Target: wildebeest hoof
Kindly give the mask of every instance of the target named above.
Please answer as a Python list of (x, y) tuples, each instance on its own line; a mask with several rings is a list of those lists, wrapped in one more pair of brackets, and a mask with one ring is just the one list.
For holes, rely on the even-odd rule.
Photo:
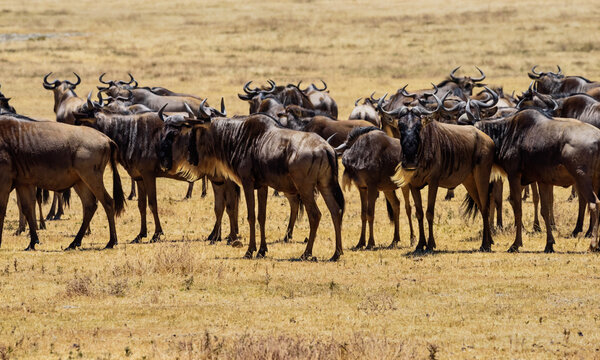
[(46, 230), (46, 226), (45, 222), (41, 221), (40, 224), (39, 229), (42, 230)]
[(130, 200), (132, 200), (136, 197), (134, 196), (136, 195), (130, 194), (127, 199)]
[(595, 246), (590, 245), (589, 249), (587, 250), (590, 252), (600, 252), (600, 248), (597, 246), (593, 247)]
[(304, 241), (304, 243), (308, 243), (308, 238), (305, 238)]
[(554, 253), (553, 245), (547, 245), (544, 250), (545, 253)]
[(421, 254), (425, 253), (425, 246), (417, 246), (413, 252), (413, 254)]
[(248, 250), (246, 253), (245, 252), (244, 258), (248, 259), (252, 259), (253, 255), (253, 251)]
[(519, 251), (518, 247), (514, 245), (513, 245), (506, 251), (509, 253), (518, 253)]
[(587, 238), (591, 238), (592, 236), (592, 231), (588, 231), (588, 233), (587, 231), (584, 237)]
[(533, 231), (536, 232), (541, 232), (541, 228), (539, 224), (540, 223), (534, 223), (533, 227)]
[(259, 258), (263, 258), (267, 255), (265, 254), (269, 251), (265, 248), (261, 248), (257, 253), (256, 257)]
[(114, 247), (117, 243), (116, 241), (113, 242), (109, 241), (105, 247), (104, 249), (113, 249)]
[(202, 192), (201, 194), (201, 198), (205, 198), (207, 195), (207, 193), (206, 192)]
[(304, 252), (300, 257), (299, 259), (302, 261), (304, 261), (311, 260), (312, 258), (312, 253), (310, 253)]
[(54, 216), (52, 220), (61, 220), (62, 214), (56, 214), (58, 215)]
[(481, 246), (479, 249), (480, 252), (491, 252), (491, 246)]
[(23, 250), (26, 251), (33, 251), (37, 250), (35, 248), (35, 244), (31, 244), (25, 249)]
[(387, 247), (387, 249), (395, 249), (398, 245), (399, 241), (392, 241)]
[(375, 248), (375, 244), (368, 244), (365, 249), (368, 250), (374, 250)]
[(78, 245), (74, 243), (71, 243), (68, 247), (64, 249), (64, 251), (68, 251), (75, 250), (76, 249)]
[(21, 228), (19, 228), (14, 232), (14, 236), (17, 236), (23, 233), (25, 230)]
[(365, 242), (363, 241), (359, 241), (356, 246), (351, 249), (355, 251), (357, 250), (361, 250), (364, 246), (365, 248)]
[(580, 232), (581, 231), (575, 230), (570, 234), (571, 239), (572, 238), (576, 238)]
[(144, 235), (139, 234), (139, 235), (135, 236), (137, 237), (133, 239), (130, 243), (131, 244), (137, 244), (141, 243), (142, 239), (146, 236)]
[(334, 262), (338, 261), (340, 257), (340, 254), (337, 250), (329, 260), (330, 262)]
[(54, 213), (50, 213), (46, 216), (45, 220), (49, 220), (50, 221), (54, 219), (55, 215)]
[(157, 232), (159, 233), (155, 233), (150, 241), (150, 243), (154, 243), (160, 241), (162, 236), (164, 236), (164, 233), (162, 232)]

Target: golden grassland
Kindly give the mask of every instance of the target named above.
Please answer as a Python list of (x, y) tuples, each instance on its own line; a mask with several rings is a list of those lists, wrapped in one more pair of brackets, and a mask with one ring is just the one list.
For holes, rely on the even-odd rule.
[[(557, 190), (555, 209), (558, 224), (556, 254), (543, 254), (545, 235), (525, 232), (523, 252), (505, 254), (515, 235), (511, 227), (495, 235), (494, 254), (473, 252), (480, 244), (480, 222), (465, 220), (459, 208), (465, 190), (459, 187), (456, 200), (438, 202), (435, 215), (438, 252), (426, 256), (412, 256), (406, 217), (401, 217), (401, 248), (351, 252), (360, 232), (360, 208), (355, 188), (345, 193), (347, 204), (343, 233), (345, 254), (338, 263), (323, 262), (333, 251), (333, 229), (323, 201), (319, 200), (323, 215), (314, 252), (319, 262), (293, 262), (302, 252), (309, 226), (306, 217), (299, 222), (292, 244), (280, 243), (287, 221), (288, 205), (284, 198), (269, 197), (267, 232), (270, 252), (265, 260), (242, 260), (245, 249), (204, 242), (213, 224), (212, 195), (182, 202), (186, 184), (168, 180), (159, 180), (159, 208), (167, 239), (157, 244), (127, 245), (139, 231), (137, 204), (131, 201), (117, 225), (120, 244), (115, 250), (99, 251), (108, 240), (106, 219), (101, 207), (92, 222), (92, 234), (84, 239), (82, 251), (64, 252), (81, 222), (80, 204), (76, 196), (64, 219), (48, 223), (37, 252), (23, 252), (28, 237), (12, 235), (17, 225), (16, 200), (11, 196), (0, 257), (0, 359), (25, 358), (352, 358), (590, 358), (599, 357), (598, 255), (587, 253), (588, 239), (568, 237), (576, 217), (576, 203), (567, 202), (568, 190)], [(247, 105), (235, 97), (246, 80), (288, 82), (325, 79), (339, 105), (341, 117), (349, 115), (354, 99), (377, 90), (380, 95), (409, 83), (409, 89), (418, 89), (443, 78), (451, 68), (462, 64), (466, 73), (474, 72), (473, 63), (488, 73), (488, 84), (503, 84), (508, 92), (525, 88), (530, 83), (525, 73), (535, 63), (547, 68), (560, 64), (565, 72), (600, 79), (599, 5), (594, 1), (500, 1), (488, 4), (480, 1), (371, 2), (367, 1), (251, 1), (85, 2), (70, 0), (58, 2), (36, 1), (0, 3), (0, 84), (19, 113), (52, 120), (53, 96), (41, 86), (42, 75), (52, 70), (61, 79), (76, 71), (84, 78), (77, 91), (81, 96), (96, 87), (98, 74), (107, 72), (107, 78), (124, 78), (130, 70), (143, 85), (156, 85), (209, 97), (213, 104), (223, 95), (230, 114), (247, 113)], [(392, 235), (381, 198), (376, 213), (376, 243), (387, 246)], [(526, 229), (532, 230), (532, 204), (524, 204)], [(240, 219), (241, 236), (247, 245), (248, 223)], [(505, 224), (512, 224), (512, 209), (504, 203)], [(12, 33), (28, 35), (29, 40), (7, 40)], [(125, 189), (130, 182), (121, 168)], [(245, 218), (245, 205), (242, 201), (240, 218)]]

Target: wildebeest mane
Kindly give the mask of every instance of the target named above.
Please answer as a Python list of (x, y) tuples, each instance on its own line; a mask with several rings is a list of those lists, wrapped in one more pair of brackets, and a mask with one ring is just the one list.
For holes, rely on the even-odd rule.
[(372, 131), (381, 131), (381, 129), (374, 126), (371, 126), (367, 127), (356, 127), (352, 129), (348, 135), (347, 140), (346, 138), (347, 150), (348, 148), (349, 150), (359, 137), (363, 135)]
[(7, 112), (0, 112), (0, 116), (7, 117), (11, 117), (11, 118), (25, 121), (38, 122), (38, 120), (33, 119), (23, 115), (6, 111)]
[[(466, 153), (463, 151), (458, 151), (460, 147), (465, 146), (464, 139), (457, 137), (455, 133), (440, 130), (438, 121), (432, 121), (422, 127), (421, 139), (429, 139), (424, 143), (422, 142), (417, 155), (417, 159), (419, 159), (419, 163), (423, 164), (423, 168), (427, 169), (432, 164), (438, 161), (440, 162), (440, 168), (444, 170), (444, 174), (451, 174), (454, 170), (460, 166), (462, 159), (457, 155)], [(450, 152), (445, 149), (452, 149)]]

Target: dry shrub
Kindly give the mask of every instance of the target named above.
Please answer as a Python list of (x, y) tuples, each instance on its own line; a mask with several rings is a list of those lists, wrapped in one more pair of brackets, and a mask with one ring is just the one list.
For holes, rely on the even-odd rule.
[(3, 346), (5, 345), (0, 345), (0, 360), (7, 360), (11, 359), (12, 356), (10, 355), (13, 353), (13, 349), (9, 346), (10, 347)]
[(195, 264), (196, 260), (190, 248), (189, 244), (185, 244), (183, 245), (178, 245), (166, 247), (160, 247), (155, 256), (154, 261), (153, 271), (159, 273), (187, 275), (192, 274), (196, 268)]
[(109, 282), (108, 286), (106, 289), (106, 293), (107, 293), (114, 296), (121, 297), (125, 296), (126, 293), (129, 288), (129, 284), (127, 279), (125, 278), (121, 278), (123, 279), (118, 279), (112, 282)]
[(333, 338), (325, 339), (310, 339), (302, 336), (280, 335), (276, 336), (254, 335), (245, 334), (232, 338), (220, 338), (206, 332), (202, 337), (191, 337), (175, 344), (175, 350), (184, 358), (207, 359), (218, 359), (222, 358), (233, 359), (355, 359), (359, 358), (398, 359), (424, 357), (424, 354), (418, 355), (415, 348), (407, 348), (404, 343), (386, 338), (376, 338), (360, 334), (356, 334), (348, 340), (340, 342)]
[(67, 297), (84, 296), (90, 296), (95, 293), (91, 278), (87, 275), (80, 276), (76, 275), (73, 279), (69, 281), (66, 285), (65, 293)]

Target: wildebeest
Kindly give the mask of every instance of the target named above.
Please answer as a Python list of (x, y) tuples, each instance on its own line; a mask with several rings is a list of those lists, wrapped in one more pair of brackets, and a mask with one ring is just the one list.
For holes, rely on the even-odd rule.
[(289, 84), (285, 86), (277, 86), (274, 81), (270, 80), (268, 82), (271, 87), (269, 88), (264, 87), (251, 89), (250, 86), (251, 81), (247, 82), (243, 87), (244, 94), (238, 94), (239, 99), (249, 102), (249, 114), (254, 114), (259, 112), (259, 108), (265, 99), (273, 99), (280, 103), (284, 107), (291, 105), (297, 105), (303, 108), (311, 110), (315, 110), (315, 107), (306, 94), (301, 91), (296, 84)]
[(438, 89), (440, 94), (444, 94), (449, 91), (454, 95), (459, 97), (464, 100), (467, 101), (472, 94), (473, 88), (481, 84), (476, 84), (484, 80), (486, 76), (482, 70), (476, 67), (480, 73), (480, 77), (475, 78), (466, 76), (464, 77), (458, 77), (455, 75), (456, 71), (461, 67), (459, 66), (451, 71), (448, 78), (437, 84)]
[[(361, 202), (361, 235), (356, 247), (371, 249), (375, 246), (373, 227), (376, 200), (380, 191), (384, 191), (389, 219), (394, 223), (394, 233), (389, 248), (394, 248), (400, 241), (399, 228), (400, 202), (395, 192), (398, 187), (391, 179), (395, 172), (395, 168), (401, 162), (401, 146), (399, 140), (388, 136), (382, 131), (375, 127), (359, 127), (353, 129), (344, 143), (336, 148), (336, 152), (343, 152), (342, 159), (344, 170), (342, 183), (344, 188), (348, 189), (352, 183), (358, 188)], [(410, 229), (411, 246), (414, 239), (414, 235), (409, 198), (411, 190), (406, 186), (401, 188), (405, 203), (405, 207)], [(366, 244), (365, 234), (367, 221), (369, 225), (369, 238)]]
[(161, 170), (158, 158), (158, 153), (160, 134), (163, 126), (163, 122), (158, 114), (154, 112), (138, 114), (121, 115), (104, 112), (98, 103), (94, 103), (88, 100), (86, 104), (76, 115), (77, 122), (91, 127), (105, 134), (117, 143), (119, 151), (119, 161), (135, 181), (139, 191), (138, 200), (138, 207), (141, 219), (140, 233), (133, 239), (132, 243), (137, 243), (147, 236), (146, 219), (146, 206), (149, 205), (154, 218), (155, 230), (150, 242), (158, 241), (163, 234), (158, 212), (158, 206), (156, 192), (156, 177), (162, 177), (173, 178), (179, 180), (187, 180), (183, 177), (172, 175)]
[(332, 146), (336, 147), (342, 144), (346, 139), (351, 130), (357, 127), (367, 127), (373, 124), (362, 120), (336, 120), (323, 116), (308, 116), (303, 109), (295, 105), (288, 105), (285, 114), (280, 114), (280, 120), (281, 124), (290, 129), (307, 132), (315, 133), (328, 141)]
[(313, 105), (315, 110), (319, 110), (326, 115), (334, 119), (338, 119), (338, 107), (336, 102), (330, 95), (327, 89), (327, 85), (322, 79), (321, 81), (323, 84), (323, 88), (319, 88), (314, 84), (309, 85), (306, 89), (302, 90), (300, 87), (300, 83), (298, 83), (297, 88), (301, 90), (309, 99)]
[(370, 98), (365, 98), (362, 104), (359, 104), (361, 97), (355, 101), (354, 108), (349, 116), (349, 120), (363, 120), (367, 121), (371, 123), (376, 127), (381, 128), (381, 121), (378, 113), (376, 109), (376, 103)]
[[(27, 249), (32, 251), (39, 242), (37, 234), (34, 209), (35, 187), (58, 191), (74, 187), (82, 202), (83, 208), (83, 221), (75, 238), (68, 248), (72, 249), (81, 245), (81, 241), (97, 208), (98, 199), (104, 208), (108, 218), (110, 238), (106, 248), (112, 248), (118, 243), (114, 217), (122, 212), (124, 207), (124, 198), (117, 166), (118, 149), (116, 144), (106, 136), (92, 129), (76, 127), (60, 123), (47, 121), (34, 121), (21, 115), (0, 115), (0, 243), (8, 196), (12, 190), (16, 189), (19, 198), (30, 229), (30, 243)], [(113, 200), (104, 187), (103, 177), (104, 169), (109, 162), (113, 173)]]
[[(327, 142), (315, 134), (299, 132), (278, 127), (269, 116), (260, 114), (239, 118), (214, 118), (214, 114), (204, 113), (201, 119), (188, 118), (177, 116), (166, 118), (161, 138), (161, 148), (175, 147), (172, 143), (177, 140), (184, 128), (192, 127), (192, 140), (189, 144), (190, 162), (185, 170), (222, 176), (242, 185), (248, 210), (249, 236), (249, 244), (245, 257), (250, 258), (257, 251), (255, 237), (255, 203), (254, 190), (258, 190), (258, 219), (261, 235), (261, 243), (256, 256), (264, 257), (267, 251), (265, 228), (267, 195), (267, 187), (271, 187), (288, 195), (298, 194), (306, 209), (310, 225), (310, 233), (306, 249), (301, 258), (308, 259), (312, 257), (312, 250), (321, 214), (315, 202), (315, 190), (320, 191), (330, 211), (335, 230), (336, 242), (335, 250), (331, 260), (336, 260), (343, 254), (341, 233), (342, 217), (344, 209), (344, 198), (337, 179), (337, 164), (334, 150)], [(161, 156), (161, 165), (165, 170), (172, 166), (169, 162), (167, 156)], [(167, 153), (166, 148), (161, 154)]]
[[(593, 236), (590, 246), (590, 250), (597, 250), (598, 246), (598, 199), (595, 192), (600, 184), (600, 130), (590, 125), (573, 119), (553, 118), (537, 110), (525, 109), (511, 116), (495, 120), (478, 121), (475, 126), (493, 139), (496, 146), (495, 162), (501, 167), (508, 177), (511, 201), (515, 215), (516, 237), (508, 251), (517, 251), (522, 245), (522, 233), (521, 186), (537, 182), (540, 194), (542, 216), (546, 225), (547, 240), (544, 252), (554, 252), (554, 242), (550, 220), (552, 201), (552, 186), (568, 186), (576, 184), (581, 204), (587, 204), (591, 214)], [(579, 216), (582, 217), (585, 206), (580, 206)]]
[[(463, 184), (480, 209), (483, 222), (483, 238), (480, 250), (489, 252), (493, 243), (489, 223), (488, 192), (490, 176), (494, 159), (494, 142), (486, 135), (472, 126), (448, 124), (432, 121), (428, 121), (427, 117), (439, 109), (442, 103), (434, 94), (438, 109), (431, 111), (419, 106), (409, 108), (405, 106), (390, 112), (384, 110), (393, 120), (393, 126), (399, 129), (402, 152), (401, 159), (393, 179), (400, 186), (409, 185), (414, 199), (419, 228), (419, 241), (415, 251), (432, 250), (436, 247), (433, 232), (434, 209), (438, 187), (453, 188)], [(426, 217), (429, 225), (429, 237), (427, 243), (425, 239), (422, 204), (419, 190), (428, 185), (428, 200)]]
[(585, 93), (596, 88), (600, 87), (600, 82), (591, 81), (581, 76), (563, 76), (560, 66), (557, 65), (558, 71), (557, 73), (551, 72), (535, 72), (537, 65), (530, 70), (532, 71), (527, 75), (535, 81), (537, 90), (539, 93), (551, 95), (555, 97), (560, 97), (577, 93)]

